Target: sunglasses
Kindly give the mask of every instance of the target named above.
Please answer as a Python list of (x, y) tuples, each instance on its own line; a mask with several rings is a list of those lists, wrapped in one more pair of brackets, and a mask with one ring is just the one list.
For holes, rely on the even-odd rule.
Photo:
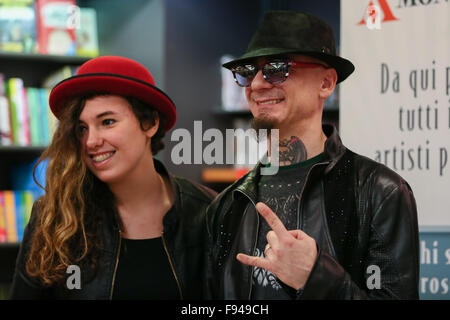
[[(270, 61), (265, 63), (261, 68), (264, 79), (268, 82), (272, 84), (278, 84), (283, 82), (287, 79), (291, 67), (298, 67), (317, 68), (321, 67), (326, 68), (331, 68), (322, 64), (316, 63), (310, 63), (290, 61)], [(249, 87), (251, 83), (260, 69), (257, 65), (253, 64), (244, 64), (231, 68), (231, 71), (237, 84), (242, 87)]]

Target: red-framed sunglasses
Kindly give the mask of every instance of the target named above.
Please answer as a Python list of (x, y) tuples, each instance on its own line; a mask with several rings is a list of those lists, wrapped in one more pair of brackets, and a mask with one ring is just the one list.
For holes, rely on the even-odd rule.
[(285, 81), (289, 75), (289, 71), (291, 67), (298, 67), (317, 68), (321, 67), (326, 68), (331, 68), (319, 63), (312, 63), (289, 61), (270, 61), (266, 63), (260, 68), (254, 64), (245, 64), (241, 65), (231, 68), (231, 71), (237, 84), (242, 87), (249, 87), (254, 78), (260, 69), (261, 69), (264, 79), (268, 82), (272, 84), (277, 84), (281, 83)]

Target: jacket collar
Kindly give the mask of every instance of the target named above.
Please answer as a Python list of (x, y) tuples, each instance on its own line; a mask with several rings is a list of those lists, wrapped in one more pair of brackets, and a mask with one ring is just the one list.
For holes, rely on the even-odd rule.
[(327, 137), (324, 146), (324, 152), (327, 160), (329, 160), (329, 164), (325, 170), (325, 173), (328, 173), (335, 165), (340, 159), (346, 151), (346, 147), (343, 145), (339, 135), (336, 128), (333, 125), (325, 124), (322, 125), (323, 131)]
[(163, 176), (168, 177), (174, 197), (174, 201), (173, 208), (171, 208), (163, 218), (163, 223), (164, 229), (169, 228), (176, 223), (177, 219), (177, 213), (180, 212), (181, 205), (181, 201), (179, 189), (179, 186), (175, 179), (173, 175), (171, 175), (165, 167), (162, 162), (154, 158), (154, 164), (156, 172)]
[[(343, 145), (336, 128), (332, 125), (327, 124), (323, 124), (322, 129), (327, 137), (324, 146), (325, 159), (320, 163), (327, 164), (324, 173), (326, 174), (332, 170), (335, 165), (343, 155), (345, 153), (346, 147)], [(257, 195), (257, 191), (256, 187), (259, 180), (262, 163), (258, 162), (253, 170), (252, 170), (246, 175), (234, 183), (236, 187), (234, 190), (247, 195), (252, 201), (256, 201)], [(234, 191), (233, 194), (233, 201), (237, 195)]]

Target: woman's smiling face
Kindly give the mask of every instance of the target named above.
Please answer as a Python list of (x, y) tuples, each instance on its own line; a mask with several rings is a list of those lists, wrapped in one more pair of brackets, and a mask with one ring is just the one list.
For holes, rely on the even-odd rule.
[(156, 131), (158, 125), (150, 127), (147, 131), (143, 131), (139, 121), (133, 112), (132, 108), (128, 101), (121, 96), (111, 95), (101, 95), (87, 100), (79, 118), (79, 128), (82, 157), (88, 167), (99, 179), (108, 184), (120, 182), (123, 179), (130, 176), (137, 170), (147, 163), (145, 160), (152, 159), (152, 154), (150, 148), (150, 139)]

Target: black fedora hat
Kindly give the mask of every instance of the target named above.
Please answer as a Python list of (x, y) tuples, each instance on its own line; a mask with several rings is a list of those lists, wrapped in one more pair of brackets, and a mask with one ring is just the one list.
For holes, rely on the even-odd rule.
[(332, 29), (328, 24), (321, 19), (308, 13), (291, 11), (268, 11), (264, 16), (262, 21), (252, 38), (245, 54), (234, 60), (223, 64), (223, 67), (230, 69), (234, 66), (262, 57), (276, 56), (287, 54), (300, 54), (310, 56), (319, 59), (335, 69), (338, 76), (338, 83), (346, 79), (355, 69), (354, 65), (348, 60), (336, 55), (335, 42)]

